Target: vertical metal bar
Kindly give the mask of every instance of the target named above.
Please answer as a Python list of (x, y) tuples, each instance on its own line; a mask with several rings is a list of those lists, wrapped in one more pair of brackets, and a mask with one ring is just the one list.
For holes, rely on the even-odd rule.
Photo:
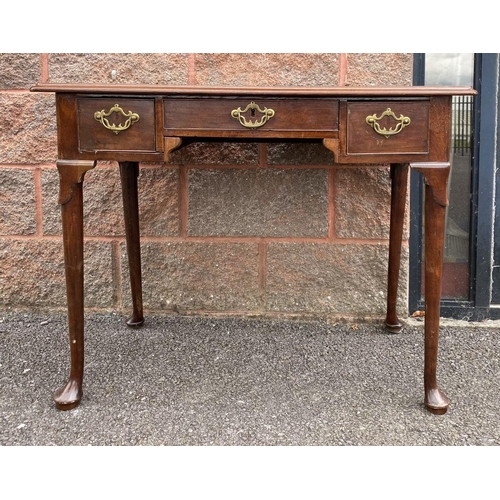
[(494, 202), (495, 151), (496, 131), (496, 124), (498, 117), (497, 101), (498, 85), (498, 54), (483, 53), (482, 57), (481, 72), (481, 89), (479, 102), (480, 124), (480, 130), (476, 130), (482, 140), (478, 141), (477, 156), (479, 163), (477, 170), (477, 196), (476, 200), (477, 220), (476, 267), (475, 306), (489, 309), (491, 297), (492, 271), (493, 212)]
[[(410, 175), (410, 211), (409, 222), (410, 226), (409, 245), (409, 283), (408, 304), (410, 315), (418, 309), (421, 297), (422, 279), (422, 218), (423, 196), (423, 185), (422, 176), (417, 172), (411, 170)], [(413, 76), (413, 85), (420, 86), (425, 84), (425, 53), (414, 53)]]

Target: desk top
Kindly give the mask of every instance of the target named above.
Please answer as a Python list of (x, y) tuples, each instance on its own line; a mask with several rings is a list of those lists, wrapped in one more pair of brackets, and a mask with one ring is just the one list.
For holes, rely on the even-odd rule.
[(351, 87), (347, 86), (337, 87), (267, 87), (181, 86), (93, 84), (72, 84), (44, 83), (36, 85), (29, 90), (36, 92), (75, 93), (84, 94), (126, 94), (159, 95), (203, 95), (208, 96), (213, 95), (220, 96), (243, 95), (278, 96), (295, 96), (304, 97), (309, 96), (322, 97), (408, 97), (466, 95), (476, 95), (477, 91), (471, 87), (459, 86), (419, 86)]

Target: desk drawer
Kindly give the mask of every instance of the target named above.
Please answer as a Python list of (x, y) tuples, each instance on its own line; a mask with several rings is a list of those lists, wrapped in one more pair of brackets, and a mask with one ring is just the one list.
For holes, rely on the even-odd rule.
[(155, 124), (154, 99), (140, 99), (115, 97), (107, 98), (88, 98), (80, 97), (78, 101), (78, 125), (79, 147), (80, 151), (155, 151)]
[(279, 135), (282, 137), (328, 137), (332, 131), (338, 131), (338, 100), (327, 98), (308, 99), (292, 98), (265, 98), (251, 97), (218, 99), (204, 98), (173, 98), (164, 100), (164, 125), (167, 135), (206, 136), (230, 134), (234, 137), (271, 137)]
[(368, 102), (348, 102), (347, 107), (347, 154), (368, 154), (429, 153), (429, 101), (387, 101), (372, 101)]

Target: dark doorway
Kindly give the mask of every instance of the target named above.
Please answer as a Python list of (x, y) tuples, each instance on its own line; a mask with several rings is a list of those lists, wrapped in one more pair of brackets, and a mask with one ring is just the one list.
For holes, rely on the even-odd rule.
[[(447, 210), (441, 312), (441, 316), (478, 321), (484, 318), (500, 318), (500, 294), (500, 217), (495, 215), (495, 206), (500, 206), (499, 192), (500, 174), (496, 173), (498, 104), (498, 54), (434, 54), (414, 54), (414, 85), (472, 85), (480, 94), (474, 98), (455, 98), (453, 104), (453, 120), (451, 171), (449, 190), (450, 205)], [(410, 198), (410, 285), (409, 304), (410, 314), (425, 307), (422, 301), (423, 293), (422, 267), (425, 245), (422, 236), (423, 185), (419, 174), (412, 173)]]

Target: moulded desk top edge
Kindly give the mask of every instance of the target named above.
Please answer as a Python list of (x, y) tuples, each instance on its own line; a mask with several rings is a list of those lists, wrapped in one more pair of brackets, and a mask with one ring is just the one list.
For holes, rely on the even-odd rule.
[(38, 92), (105, 94), (115, 94), (120, 93), (129, 94), (168, 95), (199, 95), (208, 96), (212, 95), (219, 96), (223, 95), (234, 96), (249, 94), (267, 96), (279, 96), (352, 97), (418, 97), (446, 95), (454, 96), (463, 95), (477, 95), (478, 92), (471, 87), (463, 86), (414, 86), (352, 87), (347, 86), (339, 87), (258, 87), (190, 86), (129, 85), (101, 84), (72, 84), (50, 83), (39, 83), (32, 87), (31, 91)]

